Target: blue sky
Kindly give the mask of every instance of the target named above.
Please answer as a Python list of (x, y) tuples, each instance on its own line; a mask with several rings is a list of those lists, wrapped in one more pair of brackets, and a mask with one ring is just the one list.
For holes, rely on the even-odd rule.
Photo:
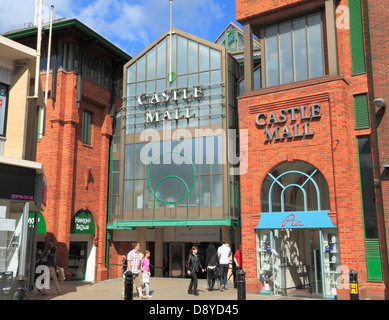
[[(50, 0), (43, 0), (44, 9), (43, 20), (48, 22), (50, 15), (50, 6), (54, 4), (54, 19), (67, 18), (65, 19), (76, 18), (134, 57), (162, 34), (170, 28), (170, 0)], [(214, 42), (230, 21), (236, 23), (235, 16), (235, 0), (173, 0), (173, 27), (210, 41)], [(34, 17), (36, 0), (2, 0), (0, 15), (0, 33), (7, 32), (11, 29), (22, 28), (25, 23), (34, 22)]]

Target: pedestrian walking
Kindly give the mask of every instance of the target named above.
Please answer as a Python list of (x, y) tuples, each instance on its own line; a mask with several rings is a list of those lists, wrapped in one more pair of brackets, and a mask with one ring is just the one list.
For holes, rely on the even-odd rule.
[(207, 248), (206, 255), (206, 259), (205, 266), (207, 271), (208, 289), (209, 291), (213, 291), (214, 286), (216, 277), (216, 270), (218, 262), (217, 252), (215, 246), (211, 243), (210, 243)]
[(141, 261), (141, 269), (143, 282), (145, 286), (145, 296), (146, 298), (150, 298), (152, 297), (150, 294), (150, 274), (151, 276), (150, 267), (150, 261), (149, 259), (150, 255), (150, 251), (148, 250), (146, 250), (144, 254), (144, 258)]
[(234, 257), (234, 261), (237, 269), (242, 269), (242, 246), (240, 245), (239, 249), (235, 252)]
[(187, 272), (191, 279), (188, 290), (188, 294), (193, 294), (197, 296), (199, 295), (198, 291), (197, 290), (197, 274), (201, 269), (203, 273), (204, 272), (206, 272), (201, 263), (200, 258), (198, 255), (198, 248), (194, 245), (191, 249), (188, 259), (187, 264), (187, 268), (188, 268)]
[[(127, 255), (128, 255), (127, 253), (123, 253), (122, 261), (121, 264), (122, 276), (125, 280), (125, 274), (128, 270)], [(124, 294), (125, 286), (123, 283), (123, 288), (121, 296), (121, 298), (124, 298)]]
[(229, 265), (229, 258), (231, 255), (231, 250), (226, 241), (226, 239), (222, 239), (222, 244), (218, 249), (218, 254), (220, 273), (220, 291), (223, 292), (223, 291), (226, 287), (227, 281), (227, 276)]
[(142, 289), (142, 274), (140, 268), (141, 257), (140, 254), (139, 249), (140, 251), (140, 245), (138, 241), (137, 243), (133, 244), (133, 248), (134, 249), (129, 252), (127, 257), (129, 270), (132, 272), (133, 276), (133, 282), (135, 285), (136, 289), (138, 292), (139, 298), (143, 298)]
[(51, 249), (49, 254), (47, 258), (47, 265), (49, 269), (51, 278), (54, 282), (55, 287), (57, 291), (57, 294), (61, 294), (64, 292), (60, 289), (58, 281), (57, 272), (58, 267), (56, 261), (56, 251), (57, 249), (54, 245)]

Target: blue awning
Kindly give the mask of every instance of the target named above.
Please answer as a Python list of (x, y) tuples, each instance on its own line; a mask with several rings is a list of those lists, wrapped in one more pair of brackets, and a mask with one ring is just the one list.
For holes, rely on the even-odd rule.
[(261, 213), (261, 216), (255, 229), (279, 229), (302, 228), (306, 228), (310, 229), (317, 228), (336, 228), (328, 214), (331, 211), (326, 210), (324, 211), (302, 211), (280, 212), (271, 212)]

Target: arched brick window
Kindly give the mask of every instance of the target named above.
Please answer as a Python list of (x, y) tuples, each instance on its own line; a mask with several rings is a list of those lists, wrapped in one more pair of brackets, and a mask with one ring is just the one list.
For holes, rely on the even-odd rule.
[(285, 212), (298, 211), (303, 212), (312, 211), (329, 210), (329, 194), (327, 182), (321, 172), (316, 168), (310, 164), (302, 161), (296, 161), (292, 163), (286, 162), (278, 166), (269, 173), (263, 183), (261, 191), (261, 212)]

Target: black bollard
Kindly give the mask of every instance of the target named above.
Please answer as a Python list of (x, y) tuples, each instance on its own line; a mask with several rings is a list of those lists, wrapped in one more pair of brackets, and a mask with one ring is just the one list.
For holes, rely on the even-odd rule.
[(246, 296), (245, 277), (245, 272), (241, 269), (240, 268), (237, 272), (237, 278), (238, 276), (237, 285), (237, 296), (238, 300), (246, 300)]
[(359, 300), (359, 293), (358, 284), (358, 280), (357, 275), (359, 274), (356, 272), (357, 271), (351, 270), (349, 274), (349, 278), (350, 294), (350, 300)]
[(133, 275), (131, 271), (127, 271), (125, 274), (125, 285), (124, 296), (124, 300), (133, 300)]
[(27, 300), (26, 285), (26, 279), (22, 277), (24, 276), (19, 276), (16, 280), (16, 289), (14, 295), (14, 300)]

